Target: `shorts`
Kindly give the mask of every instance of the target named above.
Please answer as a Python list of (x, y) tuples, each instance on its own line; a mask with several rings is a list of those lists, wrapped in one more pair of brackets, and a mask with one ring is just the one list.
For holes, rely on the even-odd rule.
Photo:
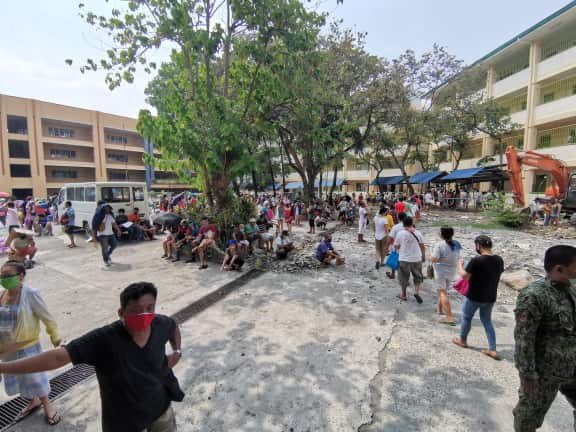
[(74, 227), (72, 226), (66, 226), (65, 229), (65, 233), (69, 235), (72, 235), (74, 232)]
[(10, 232), (14, 229), (20, 228), (20, 226), (18, 225), (11, 225), (8, 227), (8, 231)]
[(265, 232), (260, 234), (260, 238), (265, 241), (269, 241), (273, 239), (273, 234)]
[(316, 227), (315, 226), (315, 221), (312, 219), (310, 219), (309, 222), (309, 226), (312, 228)]
[(399, 265), (398, 274), (398, 280), (402, 288), (406, 288), (409, 284), (410, 275), (412, 275), (414, 285), (418, 285), (423, 283), (424, 279), (422, 271), (422, 262), (412, 262), (400, 261)]
[(386, 250), (388, 246), (388, 238), (387, 236), (380, 240), (376, 239), (375, 242), (376, 252), (383, 258), (386, 254)]
[(366, 223), (359, 223), (358, 234), (364, 235), (363, 234), (365, 233), (367, 225)]
[(448, 291), (453, 287), (455, 280), (453, 277), (447, 277), (446, 275), (438, 274), (435, 269), (435, 271), (434, 280), (438, 287), (438, 289), (445, 289)]

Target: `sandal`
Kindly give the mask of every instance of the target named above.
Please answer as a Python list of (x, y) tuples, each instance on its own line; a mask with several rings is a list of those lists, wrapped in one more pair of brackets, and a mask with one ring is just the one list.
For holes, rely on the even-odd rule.
[(459, 338), (458, 339), (457, 337), (452, 339), (452, 343), (459, 346), (463, 348), (469, 348), (469, 346)]
[(386, 272), (386, 276), (390, 279), (395, 279), (394, 275), (390, 272)]
[(499, 361), (503, 359), (496, 353), (496, 352), (488, 350), (482, 350), (481, 353), (493, 359), (494, 360)]
[(401, 300), (406, 302), (407, 300), (407, 298), (400, 295), (397, 295), (396, 297)]
[(38, 405), (29, 406), (22, 410), (18, 415), (14, 421), (18, 422), (22, 420), (30, 415), (37, 410), (42, 406), (42, 405), (41, 401)]
[(53, 416), (51, 417), (45, 416), (45, 420), (48, 425), (53, 426), (57, 425), (61, 420), (61, 417), (58, 412), (55, 412)]
[(449, 320), (445, 318), (439, 320), (439, 323), (451, 326), (456, 326), (456, 322)]

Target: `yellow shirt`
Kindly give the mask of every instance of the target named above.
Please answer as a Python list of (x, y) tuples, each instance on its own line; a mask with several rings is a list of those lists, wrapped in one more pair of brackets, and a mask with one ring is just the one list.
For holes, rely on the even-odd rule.
[(394, 221), (392, 216), (389, 213), (387, 216), (386, 214), (387, 221), (387, 225), (388, 233), (389, 233), (391, 229), (394, 225)]

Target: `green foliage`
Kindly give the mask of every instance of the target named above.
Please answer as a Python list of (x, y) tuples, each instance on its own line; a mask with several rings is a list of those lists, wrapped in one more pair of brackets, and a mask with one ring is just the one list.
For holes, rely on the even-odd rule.
[(516, 207), (514, 205), (508, 204), (503, 196), (500, 196), (490, 202), (490, 208), (489, 210), (491, 215), (497, 223), (505, 227), (514, 228), (518, 228), (526, 225), (528, 221), (529, 216), (522, 212)]

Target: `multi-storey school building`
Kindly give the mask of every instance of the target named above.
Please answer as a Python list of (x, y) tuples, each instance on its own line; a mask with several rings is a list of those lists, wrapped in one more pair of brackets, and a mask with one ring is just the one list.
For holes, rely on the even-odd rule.
[(178, 183), (177, 177), (171, 173), (153, 170), (145, 165), (142, 157), (145, 152), (156, 152), (136, 131), (136, 119), (63, 105), (4, 95), (0, 95), (0, 191), (7, 192), (19, 198), (27, 196), (46, 197), (56, 194), (65, 183), (99, 181), (146, 181), (152, 189), (161, 190), (181, 189), (187, 187)]

